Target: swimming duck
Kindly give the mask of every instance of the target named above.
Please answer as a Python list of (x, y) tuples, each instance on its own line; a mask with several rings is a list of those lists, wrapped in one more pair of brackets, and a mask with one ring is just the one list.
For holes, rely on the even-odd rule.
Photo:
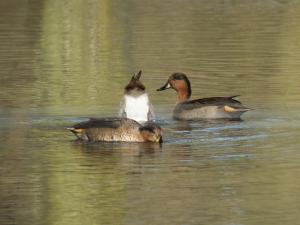
[(142, 125), (135, 121), (131, 119), (125, 118), (91, 118), (90, 120), (79, 123), (71, 127), (66, 128), (76, 135), (79, 140), (88, 141), (95, 141), (118, 142), (122, 141), (125, 142), (157, 142), (161, 143), (162, 139), (161, 128), (157, 125), (151, 122), (146, 123)]
[(123, 98), (121, 102), (121, 106), (119, 114), (120, 117), (124, 118), (128, 118), (141, 122), (149, 121), (154, 120), (154, 116), (155, 117), (152, 104), (150, 102), (148, 95), (145, 91), (145, 87), (140, 80), (141, 75), (143, 71), (139, 71), (138, 73), (133, 75), (129, 83), (125, 86), (124, 90), (124, 94)]
[(173, 116), (175, 119), (182, 120), (208, 119), (215, 119), (224, 118), (235, 119), (239, 119), (241, 115), (245, 112), (250, 110), (249, 108), (245, 107), (238, 101), (234, 99), (238, 95), (227, 97), (214, 97), (191, 100), (189, 100), (192, 94), (190, 81), (184, 73), (173, 73), (169, 78), (165, 85), (156, 90), (159, 91), (165, 90), (170, 88), (174, 89), (177, 93), (177, 97), (178, 101), (173, 111)]

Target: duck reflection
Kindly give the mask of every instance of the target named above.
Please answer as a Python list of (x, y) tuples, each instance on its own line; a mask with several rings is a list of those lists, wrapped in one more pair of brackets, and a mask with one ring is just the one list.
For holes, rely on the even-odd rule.
[(102, 142), (88, 143), (80, 140), (76, 140), (71, 142), (73, 146), (88, 154), (99, 155), (115, 155), (138, 156), (142, 156), (145, 154), (150, 154), (157, 153), (162, 151), (162, 144), (152, 143), (138, 143), (116, 142)]

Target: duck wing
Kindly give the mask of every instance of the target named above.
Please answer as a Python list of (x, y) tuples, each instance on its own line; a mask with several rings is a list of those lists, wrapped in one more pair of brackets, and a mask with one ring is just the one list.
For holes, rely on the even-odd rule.
[(241, 102), (233, 98), (238, 97), (238, 95), (233, 95), (235, 96), (223, 97), (213, 97), (198, 99), (193, 100), (189, 101), (183, 102), (181, 107), (186, 110), (190, 110), (192, 109), (204, 107), (209, 106), (213, 106), (224, 107), (224, 110), (227, 111), (244, 111), (251, 110), (248, 108), (243, 106)]
[(233, 98), (238, 97), (238, 95), (234, 95), (236, 96), (224, 97), (213, 97), (198, 99), (187, 101), (186, 100), (185, 104), (192, 104), (209, 105), (224, 105), (229, 103), (236, 104), (234, 103), (240, 104), (242, 103), (237, 100)]
[(119, 128), (124, 120), (123, 118), (90, 118), (90, 120), (78, 123), (79, 124), (76, 124), (71, 128), (76, 129), (81, 129), (98, 128)]

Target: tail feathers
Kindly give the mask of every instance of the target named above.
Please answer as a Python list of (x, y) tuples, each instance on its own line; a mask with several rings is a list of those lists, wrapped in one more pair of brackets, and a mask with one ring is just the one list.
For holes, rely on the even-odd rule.
[(89, 139), (85, 131), (86, 130), (82, 128), (66, 127), (66, 129), (72, 132), (78, 139), (79, 140), (81, 140), (88, 141)]
[(80, 133), (84, 130), (83, 129), (79, 129), (72, 127), (66, 127), (66, 129), (71, 131), (71, 132), (75, 134)]
[(234, 96), (230, 96), (227, 98), (232, 99), (233, 99), (240, 96), (241, 95), (232, 95)]

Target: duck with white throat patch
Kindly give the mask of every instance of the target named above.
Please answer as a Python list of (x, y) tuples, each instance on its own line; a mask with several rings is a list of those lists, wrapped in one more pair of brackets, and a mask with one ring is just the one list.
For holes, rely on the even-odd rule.
[(145, 87), (140, 80), (141, 75), (143, 71), (139, 71), (138, 73), (133, 75), (129, 83), (125, 86), (124, 90), (124, 94), (123, 98), (121, 102), (121, 106), (119, 114), (120, 117), (124, 118), (128, 118), (141, 122), (153, 121), (155, 118), (153, 107), (151, 103), (148, 95), (145, 90), (147, 89)]

